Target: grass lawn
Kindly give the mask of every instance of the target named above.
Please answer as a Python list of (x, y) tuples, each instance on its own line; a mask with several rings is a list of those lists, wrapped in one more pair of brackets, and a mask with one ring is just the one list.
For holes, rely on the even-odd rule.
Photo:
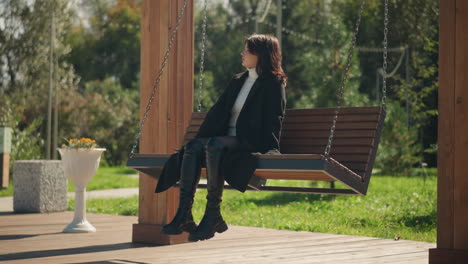
[[(86, 188), (87, 191), (109, 189), (122, 188), (139, 187), (139, 178), (133, 178), (128, 176), (133, 175), (138, 175), (136, 171), (132, 169), (125, 167), (99, 167), (98, 171), (97, 171), (95, 176), (90, 180)], [(70, 192), (74, 192), (74, 186), (69, 179), (68, 190)]]
[[(139, 182), (138, 178), (128, 177), (131, 175), (135, 175), (138, 173), (131, 169), (124, 167), (99, 167), (97, 172), (95, 176), (91, 179), (87, 186), (87, 191), (108, 189), (121, 188), (138, 187)], [(13, 182), (11, 179), (8, 188), (0, 190), (0, 197), (9, 196), (13, 196)], [(68, 180), (68, 192), (74, 192), (74, 186), (70, 180)]]
[[(436, 189), (437, 179), (435, 170), (431, 170), (427, 179), (421, 176), (403, 177), (395, 177), (375, 175), (372, 177), (367, 196), (346, 196), (261, 192), (249, 192), (241, 193), (235, 190), (225, 190), (223, 197), (222, 212), (227, 224), (293, 230), (299, 230), (328, 233), (391, 238), (432, 242), (436, 242), (436, 206), (437, 200)], [(129, 198), (93, 199), (87, 200), (87, 211), (91, 212), (124, 215), (138, 215), (138, 196)], [(91, 181), (88, 190), (110, 186), (129, 187), (132, 183), (123, 181), (123, 175), (134, 172), (121, 168), (116, 168), (113, 172), (110, 168), (102, 171), (100, 175)], [(201, 218), (204, 211), (206, 190), (197, 190), (194, 207), (194, 216), (197, 223)], [(309, 182), (295, 181), (288, 185), (293, 186), (319, 186), (324, 183), (318, 182), (313, 185)], [(268, 181), (268, 185), (280, 185), (286, 183), (279, 181)], [(74, 201), (70, 198), (68, 210), (73, 210)], [(134, 187), (139, 185), (136, 179)], [(337, 184), (337, 188), (343, 187)]]
[(8, 187), (6, 188), (0, 189), (0, 197), (11, 196), (13, 196), (13, 184), (10, 180)]

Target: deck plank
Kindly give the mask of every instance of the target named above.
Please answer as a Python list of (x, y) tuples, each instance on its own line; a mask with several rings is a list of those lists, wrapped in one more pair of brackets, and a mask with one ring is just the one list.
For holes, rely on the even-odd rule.
[(97, 229), (97, 233), (86, 233), (78, 234), (62, 233), (63, 228), (73, 219), (73, 211), (45, 214), (20, 214), (0, 215), (0, 261), (8, 261), (8, 263), (168, 263), (283, 263), (293, 264), (300, 263), (428, 263), (428, 249), (435, 247), (434, 243), (403, 240), (396, 241), (389, 239), (298, 231), (279, 230), (229, 225), (229, 230), (222, 234), (217, 234), (213, 239), (206, 241), (165, 246), (137, 243), (131, 243), (132, 224), (137, 223), (137, 216), (119, 216), (88, 213), (87, 218)]

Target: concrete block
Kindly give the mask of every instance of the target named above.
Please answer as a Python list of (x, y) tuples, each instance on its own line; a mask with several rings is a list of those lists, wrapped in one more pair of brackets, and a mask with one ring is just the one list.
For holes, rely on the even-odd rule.
[(64, 173), (62, 162), (61, 160), (20, 160), (13, 163), (13, 180), (14, 184), (13, 207), (14, 211), (18, 213), (33, 213), (54, 212), (65, 211), (67, 208), (67, 196), (68, 184), (67, 179)]

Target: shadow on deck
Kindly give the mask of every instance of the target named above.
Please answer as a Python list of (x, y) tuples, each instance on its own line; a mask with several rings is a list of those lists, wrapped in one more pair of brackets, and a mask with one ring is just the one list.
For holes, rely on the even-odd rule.
[(119, 216), (88, 213), (87, 218), (97, 229), (97, 233), (82, 233), (78, 234), (62, 233), (63, 228), (73, 219), (73, 211), (45, 214), (21, 214), (1, 213), (0, 218), (0, 261), (8, 261), (8, 263), (73, 263), (77, 264), (94, 263), (234, 263), (337, 263), (341, 264), (354, 263), (428, 263), (428, 249), (436, 247), (434, 243), (366, 237), (307, 232), (302, 232), (237, 226), (230, 226), (227, 232), (217, 235), (212, 239), (200, 242), (161, 246), (131, 242), (132, 234), (132, 224), (137, 223), (137, 216)]

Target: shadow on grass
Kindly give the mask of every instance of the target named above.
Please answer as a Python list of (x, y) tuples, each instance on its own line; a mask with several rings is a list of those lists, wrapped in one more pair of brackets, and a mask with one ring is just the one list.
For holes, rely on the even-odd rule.
[(293, 202), (304, 201), (306, 200), (310, 202), (319, 201), (329, 201), (334, 200), (336, 195), (328, 195), (314, 194), (292, 193), (274, 193), (264, 198), (250, 198), (246, 199), (247, 202), (251, 202), (259, 206), (263, 206), (282, 205), (287, 204)]
[(435, 209), (430, 212), (430, 213), (426, 215), (410, 216), (405, 216), (399, 219), (398, 218), (398, 222), (404, 223), (405, 226), (413, 228), (426, 229), (431, 229), (436, 227), (437, 219), (437, 213)]

